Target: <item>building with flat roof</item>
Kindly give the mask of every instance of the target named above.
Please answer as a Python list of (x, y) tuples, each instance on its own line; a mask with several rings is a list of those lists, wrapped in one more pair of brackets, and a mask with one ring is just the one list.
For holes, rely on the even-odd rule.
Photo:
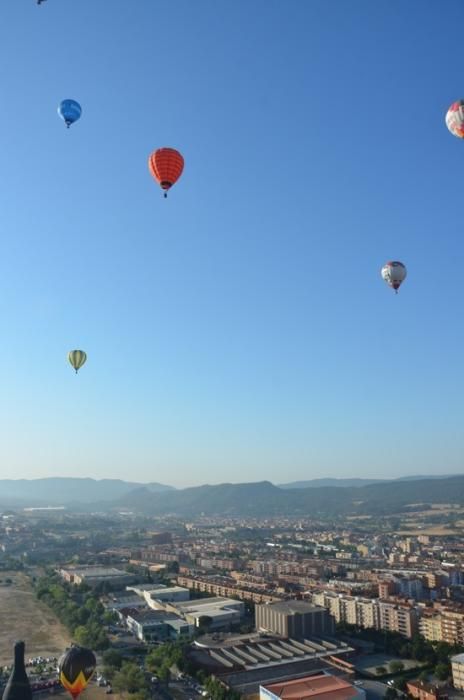
[(122, 570), (113, 567), (91, 566), (83, 566), (79, 567), (70, 567), (60, 569), (60, 576), (66, 581), (75, 585), (79, 585), (85, 583), (91, 587), (95, 587), (101, 583), (106, 582), (112, 586), (119, 587), (123, 587), (134, 581), (134, 575)]
[(219, 597), (213, 597), (187, 601), (168, 603), (164, 605), (165, 609), (174, 612), (181, 616), (192, 625), (199, 628), (207, 621), (207, 627), (210, 631), (229, 629), (234, 625), (239, 624), (245, 614), (245, 609), (243, 601)]
[(451, 663), (453, 680), (453, 684), (456, 689), (460, 690), (464, 690), (464, 653), (462, 653), (451, 657)]
[(151, 610), (141, 611), (133, 610), (126, 616), (126, 623), (129, 630), (140, 640), (146, 642), (171, 640), (183, 637), (189, 637), (193, 630), (190, 624), (175, 614), (163, 611), (157, 611)]
[(366, 698), (365, 691), (361, 688), (353, 685), (344, 679), (332, 675), (327, 673), (323, 673), (297, 679), (260, 686), (260, 700), (348, 700), (354, 698)]
[(260, 686), (305, 677), (310, 673), (319, 674), (328, 670), (332, 675), (347, 677), (354, 675), (355, 669), (349, 658), (355, 653), (353, 648), (344, 642), (334, 639), (306, 639), (301, 641), (293, 639), (283, 639), (275, 635), (255, 633), (249, 634), (216, 634), (201, 636), (192, 644), (188, 655), (191, 661), (209, 675), (213, 675), (238, 692), (245, 696), (258, 694)]
[(167, 587), (163, 586), (150, 589), (144, 591), (143, 596), (148, 606), (154, 609), (159, 609), (161, 603), (169, 602), (169, 603), (190, 601), (190, 593), (189, 589), (179, 586)]
[(124, 594), (120, 595), (114, 594), (110, 594), (107, 601), (104, 605), (107, 610), (112, 610), (116, 611), (125, 608), (146, 608), (147, 606), (145, 600), (134, 594), (132, 595)]
[(255, 605), (255, 623), (257, 631), (271, 632), (286, 637), (301, 639), (307, 637), (332, 636), (335, 631), (335, 623), (334, 619), (325, 608), (300, 600), (291, 600)]

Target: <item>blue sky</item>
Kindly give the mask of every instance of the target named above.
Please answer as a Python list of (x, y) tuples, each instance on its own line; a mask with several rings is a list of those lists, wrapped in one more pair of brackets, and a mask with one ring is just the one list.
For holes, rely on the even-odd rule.
[[(461, 1), (409, 0), (169, 0), (48, 0), (38, 7), (33, 0), (3, 0), (0, 9), (0, 325), (2, 356), (0, 367), (0, 477), (61, 475), (111, 477), (184, 485), (268, 479), (275, 482), (326, 476), (392, 476), (461, 472), (464, 452), (463, 194), (464, 143), (451, 136), (443, 123), (448, 104), (464, 96), (460, 53), (464, 8)], [(147, 171), (147, 155), (158, 146), (175, 146), (186, 156), (184, 176), (165, 201)], [(379, 269), (388, 259), (402, 259), (410, 273), (397, 298), (380, 279)], [(71, 97), (83, 104), (83, 118), (68, 132), (55, 112), (60, 99)], [(66, 362), (68, 349), (86, 349), (89, 361), (76, 378)]]

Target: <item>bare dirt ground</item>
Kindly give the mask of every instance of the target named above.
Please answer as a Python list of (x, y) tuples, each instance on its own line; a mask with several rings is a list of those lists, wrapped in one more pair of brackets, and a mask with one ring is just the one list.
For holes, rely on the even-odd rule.
[[(0, 588), (0, 620), (2, 621), (0, 637), (0, 665), (12, 664), (13, 644), (17, 640), (24, 640), (26, 645), (26, 659), (35, 656), (59, 656), (70, 644), (70, 635), (47, 607), (36, 599), (28, 578), (20, 572), (2, 572)], [(3, 584), (7, 578), (12, 579), (12, 584), (8, 586)]]
[(396, 534), (403, 536), (416, 536), (420, 535), (439, 536), (453, 535), (458, 536), (462, 535), (462, 530), (451, 529), (444, 526), (434, 526), (429, 527), (425, 525), (422, 527), (413, 529), (412, 527), (408, 529), (399, 530)]

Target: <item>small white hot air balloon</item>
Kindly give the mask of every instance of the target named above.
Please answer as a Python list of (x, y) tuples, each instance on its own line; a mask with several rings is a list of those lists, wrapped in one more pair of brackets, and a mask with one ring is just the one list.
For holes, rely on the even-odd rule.
[(75, 370), (76, 374), (81, 367), (85, 364), (87, 357), (86, 353), (81, 350), (73, 350), (68, 353), (68, 360), (71, 365)]
[(407, 275), (407, 271), (405, 265), (398, 261), (389, 261), (382, 267), (381, 274), (385, 282), (397, 293), (399, 288)]

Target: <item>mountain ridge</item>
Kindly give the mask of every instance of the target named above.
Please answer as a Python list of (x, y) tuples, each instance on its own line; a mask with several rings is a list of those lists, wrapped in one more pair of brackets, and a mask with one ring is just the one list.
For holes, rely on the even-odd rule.
[(348, 485), (342, 480), (343, 485), (324, 485), (301, 488), (283, 488), (266, 481), (236, 484), (226, 483), (213, 485), (207, 484), (178, 490), (155, 482), (148, 484), (107, 479), (102, 480), (56, 477), (34, 480), (0, 480), (0, 503), (2, 507), (13, 504), (17, 507), (64, 505), (77, 512), (128, 510), (146, 515), (160, 515), (171, 514), (183, 517), (193, 517), (198, 515), (247, 516), (265, 517), (270, 516), (345, 516), (349, 514), (366, 515), (386, 515), (406, 509), (413, 503), (464, 503), (464, 475), (453, 476), (407, 477), (398, 480), (378, 481), (364, 485)]
[(99, 480), (85, 477), (46, 477), (37, 479), (0, 479), (0, 501), (5, 502), (13, 500), (22, 502), (26, 502), (32, 506), (36, 505), (65, 505), (69, 503), (82, 501), (87, 503), (100, 502), (111, 502), (116, 500), (140, 486), (144, 486), (153, 492), (164, 492), (174, 490), (174, 487), (154, 482), (147, 484), (142, 484), (116, 479), (103, 479)]
[(464, 475), (420, 480), (390, 481), (361, 486), (324, 486), (317, 488), (283, 489), (268, 482), (237, 484), (204, 485), (161, 494), (152, 493), (142, 488), (121, 498), (115, 506), (150, 515), (176, 514), (182, 516), (208, 515), (265, 517), (270, 516), (344, 516), (349, 514), (366, 515), (387, 515), (400, 510), (406, 510), (411, 503), (455, 503), (464, 504)]

